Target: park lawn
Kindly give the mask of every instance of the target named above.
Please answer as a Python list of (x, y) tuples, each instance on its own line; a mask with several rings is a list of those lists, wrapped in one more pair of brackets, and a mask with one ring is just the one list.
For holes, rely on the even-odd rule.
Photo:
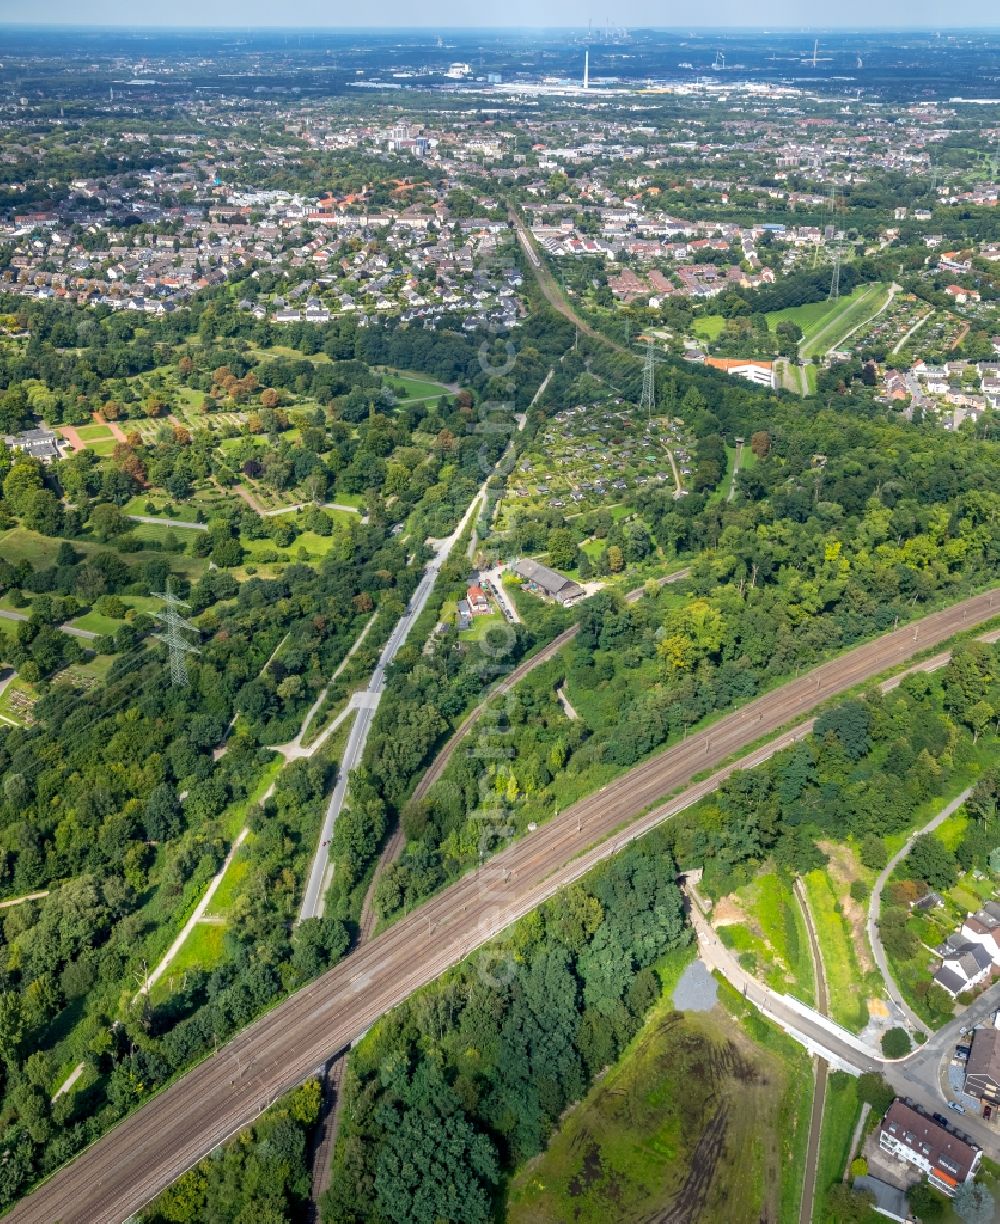
[(448, 389), (441, 383), (423, 376), (397, 372), (392, 369), (384, 369), (382, 372), (386, 382), (393, 386), (401, 386), (404, 390), (404, 398), (401, 402), (406, 403), (416, 399), (436, 398), (441, 395), (450, 395)]
[(699, 315), (693, 322), (693, 330), (696, 335), (710, 341), (715, 341), (724, 329), (726, 320), (722, 315), (716, 314)]
[(842, 1071), (831, 1071), (828, 1077), (824, 1105), (814, 1204), (814, 1224), (827, 1224), (825, 1196), (830, 1187), (841, 1180), (847, 1163), (853, 1133), (861, 1112), (862, 1102), (858, 1099), (858, 1079)]
[(112, 635), (126, 622), (91, 610), (68, 622), (74, 627), (104, 635)]
[(511, 1224), (606, 1224), (624, 1224), (668, 1217), (671, 1210), (683, 1210), (685, 1220), (725, 1220), (734, 1224), (756, 1224), (761, 1219), (786, 1219), (780, 1212), (786, 1136), (784, 1107), (791, 1077), (782, 1055), (753, 1041), (720, 1007), (703, 1014), (674, 1012), (670, 995), (665, 993), (650, 1012), (642, 1029), (617, 1063), (566, 1116), (544, 1153), (517, 1171), (510, 1186), (506, 1217)]
[(328, 496), (328, 501), (345, 505), (352, 506), (360, 510), (364, 510), (365, 506), (365, 498), (361, 495), (357, 494), (345, 493), (338, 490)]
[(98, 424), (94, 424), (77, 426), (77, 434), (84, 440), (88, 442), (94, 442), (109, 439), (113, 440), (114, 436), (110, 428), (106, 425)]
[(858, 1033), (867, 1022), (866, 990), (857, 960), (848, 924), (840, 911), (836, 890), (827, 872), (820, 868), (805, 875), (803, 879), (820, 947), (828, 989), (831, 1018), (850, 1030)]
[[(320, 559), (330, 552), (334, 543), (334, 536), (321, 536), (311, 531), (304, 531), (287, 547), (279, 546), (269, 539), (253, 540), (244, 539), (241, 541), (246, 551), (248, 561), (256, 563), (276, 552), (281, 563), (299, 559), (301, 550), (305, 552), (307, 561)], [(349, 512), (339, 512), (344, 520), (352, 517)], [(326, 513), (336, 515), (337, 512), (327, 511)]]
[(103, 440), (99, 440), (92, 443), (88, 443), (88, 449), (100, 457), (109, 457), (113, 452), (118, 443), (113, 437)]
[(818, 371), (816, 366), (809, 363), (802, 367), (804, 371), (807, 387), (807, 393), (810, 395), (815, 395), (817, 391), (817, 387)]

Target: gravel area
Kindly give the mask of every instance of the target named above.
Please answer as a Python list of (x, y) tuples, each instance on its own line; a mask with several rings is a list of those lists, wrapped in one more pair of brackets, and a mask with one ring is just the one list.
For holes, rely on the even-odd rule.
[(718, 983), (701, 960), (699, 959), (692, 962), (683, 972), (673, 992), (673, 1003), (678, 1010), (700, 1012), (710, 1011), (716, 1005), (718, 990)]

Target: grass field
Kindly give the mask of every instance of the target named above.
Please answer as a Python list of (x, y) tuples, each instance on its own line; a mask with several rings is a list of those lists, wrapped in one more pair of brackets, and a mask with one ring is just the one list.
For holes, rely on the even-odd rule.
[(861, 1111), (861, 1102), (858, 1098), (856, 1078), (841, 1071), (832, 1071), (828, 1078), (824, 1107), (814, 1207), (814, 1224), (827, 1224), (828, 1216), (824, 1201), (827, 1190), (842, 1178), (854, 1129)]
[(835, 300), (829, 298), (818, 302), (814, 302), (770, 312), (766, 316), (770, 332), (775, 332), (779, 323), (789, 321), (798, 325), (805, 334), (818, 327), (835, 308), (837, 304)]
[(777, 960), (775, 976), (779, 978), (775, 988), (789, 991), (809, 1004), (814, 1001), (815, 986), (807, 934), (800, 908), (795, 899), (790, 883), (775, 873), (768, 873), (757, 878), (748, 889), (747, 908), (759, 925), (762, 934)]
[(111, 430), (108, 426), (99, 424), (77, 426), (77, 432), (82, 439), (88, 442), (95, 442), (107, 439), (113, 439), (113, 434)]
[(624, 1056), (565, 1119), (544, 1154), (521, 1169), (510, 1186), (507, 1217), (511, 1224), (607, 1224), (633, 1224), (651, 1220), (718, 1221), (752, 1224), (764, 1219), (784, 1220), (785, 1184), (802, 1180), (797, 1160), (789, 1160), (800, 1129), (794, 1119), (803, 1103), (799, 1072), (805, 1070), (805, 1087), (810, 1085), (807, 1057), (775, 1033), (758, 1042), (719, 1007), (706, 1014), (676, 1013), (665, 994)]
[(830, 1012), (833, 1019), (854, 1032), (860, 1031), (868, 1021), (867, 994), (857, 959), (848, 924), (840, 911), (836, 890), (827, 872), (820, 869), (808, 873), (803, 879), (820, 947), (829, 992)]
[(722, 315), (700, 315), (693, 322), (693, 332), (699, 337), (713, 341), (721, 334), (725, 326), (726, 320)]
[(853, 329), (873, 316), (888, 299), (888, 286), (876, 283), (858, 287), (849, 296), (840, 298), (835, 308), (815, 324), (803, 329), (803, 339), (800, 345), (800, 356), (822, 355), (831, 350), (838, 348)]
[(69, 623), (75, 627), (104, 635), (113, 635), (124, 622), (92, 610), (74, 619)]
[(492, 613), (487, 615), (474, 616), (470, 628), (461, 632), (459, 636), (462, 640), (473, 641), (482, 641), (489, 633), (492, 628), (504, 625), (504, 616), (499, 613)]

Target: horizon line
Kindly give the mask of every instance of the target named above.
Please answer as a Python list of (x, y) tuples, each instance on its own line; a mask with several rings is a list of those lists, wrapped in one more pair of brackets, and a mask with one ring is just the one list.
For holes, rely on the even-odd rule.
[[(238, 33), (291, 30), (324, 33), (343, 31), (359, 32), (416, 31), (457, 32), (498, 30), (551, 31), (589, 31), (588, 25), (537, 24), (448, 25), (444, 23), (364, 25), (341, 23), (335, 25), (227, 24), (133, 24), (114, 22), (73, 22), (38, 19), (31, 21), (7, 20), (0, 18), (0, 29), (80, 31), (85, 30), (203, 32)], [(951, 25), (932, 24), (910, 25), (873, 24), (815, 25), (769, 23), (758, 25), (717, 24), (685, 25), (660, 25), (640, 23), (619, 25), (614, 28), (632, 32), (645, 31), (669, 33), (682, 32), (689, 36), (705, 31), (724, 31), (761, 33), (821, 33), (825, 31), (850, 32), (918, 33), (1000, 32), (1000, 23)]]

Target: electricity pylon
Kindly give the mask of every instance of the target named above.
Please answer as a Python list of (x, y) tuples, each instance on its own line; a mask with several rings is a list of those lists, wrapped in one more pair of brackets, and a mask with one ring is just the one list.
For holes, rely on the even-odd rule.
[(165, 632), (152, 635), (157, 639), (165, 643), (168, 649), (171, 679), (171, 683), (176, 686), (185, 686), (188, 681), (186, 662), (186, 655), (190, 653), (200, 653), (200, 649), (193, 645), (183, 636), (183, 632), (198, 633), (197, 627), (180, 615), (178, 608), (190, 606), (172, 593), (170, 580), (168, 579), (166, 593), (160, 594), (155, 592), (151, 593), (166, 604), (166, 608), (153, 614), (164, 626)]
[(839, 300), (840, 284), (840, 270), (842, 250), (840, 242), (835, 241), (833, 249), (833, 267), (831, 281), (830, 298), (834, 300)]
[(655, 366), (665, 360), (656, 354), (653, 337), (647, 336), (643, 369), (643, 383), (640, 410), (646, 410), (650, 418), (655, 410), (656, 393), (655, 388)]

